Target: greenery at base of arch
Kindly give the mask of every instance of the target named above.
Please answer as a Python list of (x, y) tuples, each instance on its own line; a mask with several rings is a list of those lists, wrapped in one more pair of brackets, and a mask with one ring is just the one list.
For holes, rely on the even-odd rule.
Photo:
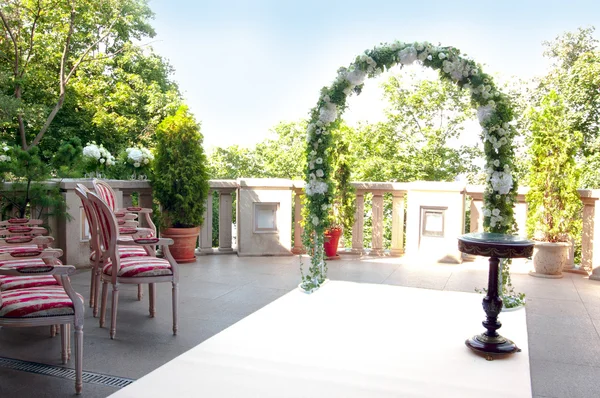
[(333, 181), (331, 160), (332, 142), (332, 133), (339, 125), (341, 116), (347, 106), (346, 98), (354, 93), (359, 95), (367, 77), (375, 77), (397, 65), (409, 65), (416, 62), (438, 71), (441, 79), (452, 81), (460, 87), (470, 90), (472, 106), (476, 109), (482, 132), (486, 162), (486, 187), (483, 206), (484, 228), (487, 232), (510, 233), (515, 232), (514, 205), (516, 200), (517, 180), (514, 171), (514, 152), (512, 142), (515, 132), (513, 124), (513, 111), (508, 97), (499, 91), (492, 78), (481, 70), (481, 66), (460, 53), (457, 48), (435, 46), (428, 42), (406, 43), (397, 41), (390, 44), (384, 44), (360, 54), (350, 66), (338, 69), (337, 77), (329, 87), (322, 87), (318, 103), (311, 111), (307, 131), (305, 186), (306, 199), (305, 203), (303, 244), (311, 257), (311, 264), (306, 273), (302, 273), (301, 288), (307, 291), (315, 290), (325, 281), (327, 270), (323, 249), (324, 231), (331, 225)]

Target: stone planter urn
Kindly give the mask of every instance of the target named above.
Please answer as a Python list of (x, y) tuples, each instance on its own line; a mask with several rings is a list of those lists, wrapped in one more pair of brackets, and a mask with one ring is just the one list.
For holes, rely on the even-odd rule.
[(558, 242), (554, 243), (550, 242), (535, 242), (533, 256), (533, 263), (535, 271), (530, 271), (530, 275), (537, 277), (548, 278), (563, 278), (562, 270), (569, 257), (569, 251), (572, 243), (567, 242)]

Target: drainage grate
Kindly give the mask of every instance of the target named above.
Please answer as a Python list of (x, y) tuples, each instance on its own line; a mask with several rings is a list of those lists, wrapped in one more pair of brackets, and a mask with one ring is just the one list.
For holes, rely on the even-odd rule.
[[(27, 361), (4, 357), (0, 357), (0, 368), (5, 368), (39, 374), (75, 380), (75, 370), (73, 369)], [(106, 375), (98, 373), (84, 371), (82, 377), (84, 383), (91, 383), (104, 385), (118, 388), (122, 388), (127, 386), (136, 380), (121, 377)]]

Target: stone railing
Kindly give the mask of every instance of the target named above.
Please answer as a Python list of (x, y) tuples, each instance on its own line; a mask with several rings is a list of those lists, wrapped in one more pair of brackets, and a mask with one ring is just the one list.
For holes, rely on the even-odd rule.
[[(356, 199), (355, 220), (352, 230), (352, 241), (351, 254), (362, 255), (368, 253), (372, 255), (381, 255), (385, 253), (383, 245), (384, 227), (384, 193), (391, 193), (393, 202), (392, 207), (392, 223), (391, 254), (398, 256), (404, 254), (404, 198), (407, 191), (407, 185), (403, 183), (369, 182), (356, 182), (352, 184), (356, 190)], [(301, 239), (303, 230), (301, 225), (302, 217), (302, 200), (304, 181), (294, 181), (294, 190), (295, 194), (294, 205), (295, 218), (294, 231), (294, 253), (302, 253), (304, 250)], [(371, 247), (368, 251), (364, 246), (364, 225), (365, 219), (364, 214), (365, 194), (372, 193), (372, 232)]]
[[(418, 251), (420, 245), (429, 238), (425, 234), (425, 217), (446, 213), (442, 227), (450, 249), (446, 249), (453, 259), (456, 253), (449, 253), (455, 246), (455, 236), (464, 232), (465, 218), (465, 198), (470, 196), (470, 232), (482, 230), (482, 215), (483, 187), (452, 183), (425, 183), (355, 182), (356, 196), (355, 222), (351, 232), (351, 247), (346, 247), (343, 253), (396, 256), (416, 254), (425, 255), (427, 251)], [(240, 180), (211, 180), (209, 184), (211, 193), (206, 203), (205, 222), (202, 226), (196, 254), (216, 254), (237, 253), (237, 248), (233, 241), (232, 221), (234, 217), (239, 221), (239, 209), (233, 209), (233, 195), (240, 192)], [(61, 189), (68, 205), (70, 216), (68, 220), (51, 220), (50, 224), (58, 246), (64, 250), (66, 263), (82, 266), (88, 266), (89, 246), (89, 236), (81, 204), (74, 192), (75, 184), (80, 182), (92, 189), (91, 180), (64, 179), (50, 181), (46, 184), (57, 186)], [(600, 212), (594, 211), (600, 197), (600, 190), (579, 190), (583, 203), (582, 268), (592, 272), (592, 278), (600, 280), (600, 250), (594, 251), (594, 237), (600, 235)], [(152, 207), (152, 190), (148, 181), (132, 181), (108, 180), (116, 193), (118, 205), (124, 207), (132, 204), (133, 193), (137, 194), (139, 206)], [(282, 185), (280, 180), (281, 189), (294, 191), (293, 204), (290, 209), (280, 209), (294, 215), (293, 231), (294, 243), (290, 253), (302, 253), (302, 200), (304, 181), (289, 181)], [(389, 250), (384, 250), (384, 196), (388, 192), (392, 200), (391, 240)], [(520, 188), (518, 196), (518, 203), (515, 210), (519, 233), (525, 236), (525, 220), (527, 209), (525, 201), (526, 188)], [(370, 248), (364, 248), (365, 198), (371, 194), (371, 218), (372, 231)], [(213, 204), (212, 195), (215, 191), (218, 196), (219, 215), (218, 236), (218, 248), (212, 248), (213, 223)], [(408, 206), (404, 203), (408, 197)]]

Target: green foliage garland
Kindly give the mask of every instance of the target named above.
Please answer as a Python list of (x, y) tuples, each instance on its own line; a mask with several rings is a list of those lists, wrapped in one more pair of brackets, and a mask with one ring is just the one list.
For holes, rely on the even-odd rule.
[(513, 114), (509, 99), (498, 90), (491, 77), (481, 71), (481, 66), (462, 56), (459, 50), (453, 47), (439, 47), (426, 42), (416, 43), (396, 42), (373, 48), (358, 56), (350, 66), (340, 68), (336, 78), (330, 86), (322, 88), (317, 105), (311, 110), (307, 133), (306, 160), (306, 206), (303, 242), (308, 252), (312, 254), (310, 267), (307, 273), (302, 275), (301, 287), (308, 292), (317, 289), (326, 279), (326, 267), (322, 247), (324, 230), (332, 223), (329, 215), (333, 200), (332, 196), (334, 187), (332, 180), (331, 148), (332, 144), (331, 132), (339, 127), (340, 117), (346, 107), (346, 98), (353, 93), (360, 94), (365, 78), (377, 76), (398, 64), (409, 65), (416, 61), (439, 72), (440, 78), (456, 83), (460, 87), (470, 90), (472, 106), (477, 109), (478, 118), (483, 129), (482, 136), (486, 160), (487, 184), (484, 196), (484, 228), (489, 232), (510, 233), (515, 230), (513, 207), (516, 200), (517, 181), (514, 172), (514, 153), (512, 143), (515, 131), (512, 125)]

